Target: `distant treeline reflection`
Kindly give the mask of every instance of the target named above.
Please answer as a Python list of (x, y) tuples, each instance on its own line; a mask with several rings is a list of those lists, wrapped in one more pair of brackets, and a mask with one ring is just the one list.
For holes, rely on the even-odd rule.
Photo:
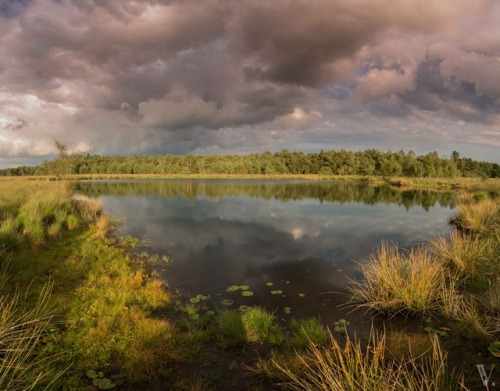
[(450, 207), (455, 199), (452, 192), (436, 192), (425, 190), (400, 190), (387, 186), (371, 186), (362, 184), (337, 181), (313, 182), (274, 182), (268, 181), (253, 183), (245, 181), (189, 180), (137, 180), (133, 181), (115, 181), (81, 182), (75, 184), (75, 191), (94, 197), (109, 195), (117, 196), (132, 195), (148, 196), (153, 195), (167, 198), (182, 197), (189, 199), (194, 199), (202, 196), (215, 199), (223, 197), (244, 196), (284, 201), (310, 199), (316, 199), (322, 202), (329, 202), (348, 203), (353, 202), (374, 205), (382, 203), (403, 205), (406, 209), (416, 206), (421, 206), (427, 211), (431, 207), (437, 204), (444, 207)]

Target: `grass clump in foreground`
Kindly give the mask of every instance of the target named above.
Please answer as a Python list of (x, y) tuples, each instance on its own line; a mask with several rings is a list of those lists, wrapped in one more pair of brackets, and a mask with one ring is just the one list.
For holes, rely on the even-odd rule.
[(363, 281), (352, 281), (351, 290), (355, 300), (363, 303), (359, 305), (385, 313), (394, 313), (402, 311), (417, 312), (426, 312), (438, 309), (447, 293), (448, 287), (446, 281), (446, 275), (442, 264), (434, 261), (429, 251), (424, 246), (405, 252), (400, 251), (396, 245), (390, 245), (386, 243), (382, 243), (381, 247), (373, 254), (370, 260), (359, 264), (363, 275)]
[[(1, 278), (10, 282), (0, 287), (3, 321), (0, 325), (0, 336), (13, 332), (20, 338), (12, 339), (20, 348), (7, 348), (2, 357), (3, 372), (1, 381), (12, 389), (26, 378), (29, 385), (44, 380), (55, 389), (88, 387), (95, 380), (86, 376), (87, 371), (103, 372), (113, 385), (129, 384), (168, 375), (171, 362), (178, 358), (179, 350), (172, 341), (175, 330), (169, 322), (153, 317), (153, 312), (166, 307), (171, 299), (162, 282), (149, 274), (140, 261), (115, 245), (115, 239), (108, 237), (112, 223), (96, 200), (73, 199), (66, 185), (46, 182), (4, 181), (0, 190), (0, 262), (3, 268), (9, 262), (6, 275)], [(50, 277), (53, 287), (50, 300), (44, 295), (44, 308), (51, 309), (52, 317), (41, 316), (39, 299)], [(18, 303), (15, 289), (26, 289), (32, 287), (21, 307), (11, 303)], [(9, 354), (19, 352), (18, 364)]]
[(422, 356), (411, 355), (399, 360), (388, 358), (388, 353), (385, 335), (376, 335), (373, 330), (368, 343), (365, 347), (358, 341), (346, 335), (345, 343), (342, 344), (330, 334), (329, 343), (324, 346), (311, 343), (307, 352), (296, 353), (295, 357), (288, 358), (288, 362), (274, 358), (271, 363), (267, 362), (267, 367), (261, 363), (261, 367), (278, 374), (285, 387), (294, 390), (315, 391), (320, 390), (329, 391), (388, 390), (399, 391), (426, 390), (430, 391), (439, 390), (451, 390), (464, 389), (458, 376), (447, 371), (447, 356), (442, 350), (436, 336), (431, 339), (431, 349)]
[(225, 348), (240, 348), (249, 343), (261, 343), (268, 342), (272, 344), (281, 344), (285, 337), (282, 329), (275, 321), (275, 316), (271, 313), (259, 307), (249, 307), (240, 311), (220, 310), (217, 316), (216, 337), (220, 345)]
[(34, 389), (32, 388), (45, 389), (50, 387), (53, 383), (65, 371), (55, 369), (51, 366), (58, 357), (54, 355), (41, 358), (36, 355), (37, 348), (45, 336), (45, 332), (53, 319), (47, 308), (48, 301), (50, 297), (50, 286), (47, 285), (42, 291), (35, 305), (30, 309), (23, 309), (20, 296), (16, 294), (10, 297), (4, 295), (0, 296), (0, 355), (1, 359), (0, 370), (0, 389), (12, 391)]

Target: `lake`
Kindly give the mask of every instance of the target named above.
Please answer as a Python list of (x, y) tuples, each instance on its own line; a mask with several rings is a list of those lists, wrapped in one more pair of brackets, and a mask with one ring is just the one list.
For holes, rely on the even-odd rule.
[[(148, 239), (147, 252), (171, 257), (171, 264), (157, 266), (157, 270), (172, 290), (176, 290), (186, 299), (201, 294), (210, 296), (210, 305), (237, 309), (241, 305), (260, 305), (275, 312), (279, 318), (319, 316), (327, 323), (350, 316), (347, 310), (337, 307), (347, 301), (346, 286), (349, 280), (359, 278), (357, 261), (369, 258), (372, 250), (385, 240), (407, 248), (450, 230), (446, 221), (454, 214), (451, 208), (453, 195), (422, 190), (414, 191), (372, 186), (352, 182), (319, 181), (181, 179), (155, 179), (151, 180), (116, 180), (80, 182), (76, 186), (76, 193), (99, 198), (105, 210), (122, 220), (118, 234)], [(226, 291), (232, 285), (247, 285), (251, 296), (243, 296), (241, 289), (231, 292)]]

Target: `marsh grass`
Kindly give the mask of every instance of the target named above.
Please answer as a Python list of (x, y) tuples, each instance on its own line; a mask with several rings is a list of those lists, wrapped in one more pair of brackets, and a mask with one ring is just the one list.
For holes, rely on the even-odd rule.
[(493, 256), (494, 247), (492, 240), (475, 236), (467, 235), (462, 232), (454, 231), (448, 239), (442, 236), (436, 238), (429, 243), (429, 249), (436, 259), (444, 263), (457, 271), (464, 277), (484, 276), (486, 274), (491, 274), (499, 271), (499, 266)]
[(308, 347), (310, 343), (319, 344), (323, 344), (327, 342), (328, 338), (328, 334), (320, 319), (312, 317), (313, 318), (299, 319), (301, 320), (293, 319), (290, 322), (290, 328), (292, 332), (292, 338), (288, 342), (289, 346), (296, 349), (304, 349)]
[(484, 199), (476, 202), (470, 197), (462, 196), (457, 205), (458, 211), (457, 216), (452, 220), (458, 229), (474, 235), (488, 235), (497, 231), (500, 227), (500, 203), (498, 199)]
[(397, 361), (401, 362), (407, 359), (412, 359), (416, 357), (422, 357), (433, 351), (433, 338), (427, 334), (409, 333), (401, 331), (392, 331), (387, 334), (385, 344), (388, 357)]
[(26, 309), (25, 303), (21, 303), (21, 298), (17, 293), (13, 296), (0, 295), (0, 390), (14, 390), (49, 389), (53, 383), (65, 371), (54, 369), (54, 363), (60, 358), (57, 354), (41, 357), (36, 354), (47, 328), (52, 320), (52, 315), (48, 310), (48, 304), (51, 289), (50, 285), (46, 285), (38, 297), (37, 301), (33, 307)]
[(385, 313), (394, 313), (405, 311), (416, 313), (428, 312), (439, 308), (446, 290), (450, 289), (446, 282), (446, 275), (442, 263), (435, 261), (426, 248), (420, 247), (404, 252), (399, 251), (398, 245), (390, 245), (384, 242), (372, 255), (370, 259), (359, 264), (364, 278), (360, 281), (351, 281), (349, 288), (353, 296), (353, 300), (360, 302), (360, 306)]
[(284, 334), (282, 330), (275, 322), (275, 316), (269, 312), (260, 307), (250, 307), (242, 311), (241, 316), (244, 328), (245, 328), (247, 341), (253, 343), (258, 343), (269, 342), (273, 344), (279, 344), (283, 342), (284, 338)]
[(260, 307), (249, 307), (241, 311), (221, 310), (217, 312), (215, 335), (219, 344), (225, 348), (241, 348), (247, 344), (254, 343), (262, 343), (267, 342), (273, 344), (280, 344), (284, 341), (285, 337), (283, 330), (275, 321), (275, 316), (271, 313)]
[(294, 390), (316, 391), (321, 390), (327, 391), (390, 390), (396, 391), (451, 390), (464, 389), (461, 385), (458, 377), (447, 370), (447, 356), (442, 350), (436, 336), (432, 340), (431, 352), (422, 357), (412, 356), (399, 360), (388, 359), (387, 354), (386, 338), (384, 334), (378, 335), (372, 331), (368, 344), (364, 347), (357, 339), (352, 339), (346, 334), (345, 343), (341, 344), (330, 334), (329, 343), (326, 347), (310, 344), (308, 352), (296, 352), (297, 356), (302, 365), (302, 369), (298, 372), (284, 363), (273, 361), (275, 368), (281, 372), (288, 380), (282, 384), (288, 388)]
[(247, 333), (240, 313), (228, 310), (222, 310), (218, 312), (217, 321), (217, 327), (216, 334), (217, 342), (223, 347), (227, 349), (242, 348), (247, 342)]

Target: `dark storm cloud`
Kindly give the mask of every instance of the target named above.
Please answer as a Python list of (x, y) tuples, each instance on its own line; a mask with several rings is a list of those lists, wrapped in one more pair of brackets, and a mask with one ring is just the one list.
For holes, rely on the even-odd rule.
[[(471, 125), (457, 127), (456, 142), (478, 142), (490, 145), (493, 138), (498, 137), (500, 80), (497, 75), (500, 56), (500, 4), (491, 0), (426, 1), (348, 0), (301, 0), (274, 2), (261, 0), (107, 1), (85, 0), (13, 0), (0, 2), (0, 151), (26, 151), (39, 154), (52, 150), (52, 138), (61, 138), (73, 148), (102, 153), (128, 153), (204, 151), (215, 150), (247, 151), (249, 147), (264, 148), (316, 148), (315, 140), (341, 140), (343, 145), (330, 141), (329, 148), (346, 146), (345, 136), (363, 147), (377, 147), (376, 140), (396, 134), (425, 139), (436, 134), (444, 135), (441, 146), (447, 149), (452, 135), (442, 127), (459, 120)], [(11, 129), (22, 128), (14, 138)]]

